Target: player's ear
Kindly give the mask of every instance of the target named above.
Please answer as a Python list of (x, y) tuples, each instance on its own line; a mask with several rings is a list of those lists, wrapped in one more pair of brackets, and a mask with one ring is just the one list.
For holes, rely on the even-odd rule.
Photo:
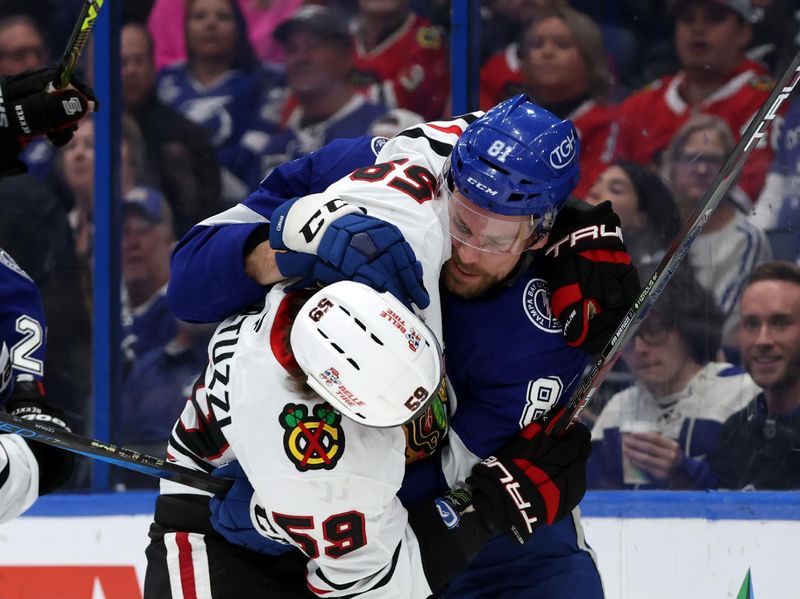
[(548, 233), (539, 238), (528, 250), (537, 250), (542, 248), (546, 246), (549, 239), (549, 231)]

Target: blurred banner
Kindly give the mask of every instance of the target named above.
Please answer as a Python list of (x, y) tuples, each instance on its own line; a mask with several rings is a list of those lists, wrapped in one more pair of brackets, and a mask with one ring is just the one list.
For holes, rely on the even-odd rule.
[[(800, 550), (800, 516), (797, 493), (728, 493), (590, 492), (582, 504), (585, 538), (597, 553), (606, 596), (610, 599), (701, 599), (738, 597), (749, 570), (754, 599), (800, 599), (800, 588), (796, 583), (795, 562)], [(149, 493), (46, 497), (34, 508), (33, 514), (0, 526), (0, 596), (4, 599), (140, 599), (146, 564), (144, 554), (154, 495)]]

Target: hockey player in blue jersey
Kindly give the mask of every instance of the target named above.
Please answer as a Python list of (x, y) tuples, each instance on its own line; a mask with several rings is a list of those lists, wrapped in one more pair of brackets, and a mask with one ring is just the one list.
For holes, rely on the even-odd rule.
[[(32, 280), (7, 253), (0, 249), (0, 402), (5, 412), (68, 430), (61, 411), (46, 403), (43, 384), (46, 330), (43, 308), (39, 292)], [(74, 455), (37, 442), (27, 442), (19, 435), (2, 433), (16, 432), (14, 426), (0, 423), (0, 522), (12, 519), (28, 508), (38, 496), (58, 489), (66, 482), (73, 470)]]
[[(577, 138), (541, 136), (543, 125), (532, 116), (542, 114), (523, 97), (512, 98), (491, 111), (413, 127), (398, 136), (441, 158), (435, 177), (455, 191), (461, 206), (477, 205), (471, 218), (483, 219), (475, 229), (489, 230), (495, 213), (498, 221), (520, 214), (536, 215), (526, 239), (526, 248), (548, 246), (546, 252), (506, 252), (487, 245), (498, 240), (474, 235), (467, 222), (451, 221), (452, 255), (442, 268), (442, 301), (448, 377), (454, 390), (456, 409), (450, 421), (449, 444), (441, 451), (408, 467), (403, 495), (406, 505), (437, 495), (449, 485), (463, 480), (470, 472), (453, 472), (451, 465), (467, 456), (475, 463), (497, 451), (524, 426), (542, 417), (570, 397), (585, 364), (584, 350), (592, 354), (602, 348), (638, 290), (638, 282), (618, 232), (618, 220), (606, 204), (589, 211), (565, 202), (578, 177), (574, 171), (560, 178), (561, 168), (577, 157)], [(369, 215), (329, 226), (315, 257), (275, 253), (266, 240), (270, 235), (268, 219), (284, 199), (321, 191), (343, 175), (385, 181), (424, 202), (436, 189), (418, 164), (405, 165), (402, 154), (390, 158), (380, 150), (384, 139), (339, 140), (309, 156), (276, 169), (243, 204), (194, 228), (180, 243), (174, 255), (169, 297), (176, 313), (188, 320), (215, 320), (260, 300), (269, 277), (300, 276), (311, 282), (351, 276), (426, 306), (428, 297), (401, 235), (370, 221)], [(450, 586), (446, 596), (555, 597), (602, 597), (602, 585), (575, 513), (550, 526), (538, 528), (533, 538), (522, 546), (506, 536), (493, 540)], [(402, 165), (412, 180), (387, 176), (388, 164)], [(236, 497), (228, 497), (218, 514), (235, 508)], [(554, 291), (551, 312), (547, 283)], [(536, 203), (541, 195), (550, 203)]]
[[(61, 411), (47, 404), (44, 398), (43, 380), (46, 337), (45, 317), (40, 294), (32, 280), (7, 253), (0, 249), (0, 402), (5, 412), (24, 418), (33, 419), (69, 431), (61, 416)], [(73, 78), (69, 87), (49, 93), (45, 90), (55, 78), (55, 66), (0, 78), (0, 178), (26, 172), (26, 166), (17, 158), (25, 144), (36, 136), (45, 135), (57, 146), (68, 142), (79, 121), (97, 103), (92, 90), (77, 78)], [(13, 425), (0, 423), (0, 523), (15, 517), (27, 509), (39, 495), (53, 491), (63, 486), (73, 471), (74, 455), (36, 442), (27, 443), (21, 436), (15, 434)]]

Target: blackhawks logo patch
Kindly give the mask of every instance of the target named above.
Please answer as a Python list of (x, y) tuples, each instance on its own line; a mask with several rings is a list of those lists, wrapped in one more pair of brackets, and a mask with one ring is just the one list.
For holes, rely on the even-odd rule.
[(440, 48), (442, 44), (441, 36), (436, 28), (434, 27), (423, 26), (418, 29), (416, 36), (416, 40), (419, 46), (425, 49), (435, 50)]
[(324, 469), (328, 470), (333, 469), (343, 454), (345, 446), (345, 439), (341, 423), (342, 416), (326, 403), (315, 404), (310, 415), (306, 405), (288, 403), (279, 416), (279, 421), (284, 430), (284, 450), (299, 472)]
[(403, 425), (406, 438), (406, 464), (428, 457), (435, 453), (442, 443), (448, 430), (449, 417), (448, 412), (448, 400), (445, 379), (443, 378), (435, 396), (423, 413), (414, 420)]
[(749, 82), (751, 87), (759, 91), (763, 92), (767, 92), (771, 91), (775, 84), (775, 82), (772, 78), (767, 75), (760, 75), (752, 78)]

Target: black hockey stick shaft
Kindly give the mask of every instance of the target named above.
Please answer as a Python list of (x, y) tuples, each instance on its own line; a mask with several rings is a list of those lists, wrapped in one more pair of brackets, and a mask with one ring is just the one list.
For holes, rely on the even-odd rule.
[(74, 73), (78, 59), (85, 45), (94, 26), (95, 20), (105, 0), (84, 0), (81, 11), (66, 48), (59, 64), (55, 80), (53, 84), (56, 90), (67, 86)]
[(133, 450), (88, 438), (41, 423), (20, 418), (0, 411), (0, 433), (9, 433), (16, 434), (28, 440), (41, 442), (59, 449), (102, 460), (118, 466), (160, 478), (166, 479), (212, 493), (224, 493), (230, 488), (232, 480), (197, 471)]
[(702, 199), (675, 238), (651, 277), (601, 353), (601, 357), (593, 363), (562, 412), (554, 417), (547, 429), (548, 434), (556, 435), (577, 420), (619, 357), (626, 344), (633, 336), (685, 256), (693, 242), (703, 229), (713, 211), (728, 192), (757, 143), (767, 134), (770, 123), (774, 120), (782, 104), (792, 93), (800, 81), (800, 51), (756, 114)]

